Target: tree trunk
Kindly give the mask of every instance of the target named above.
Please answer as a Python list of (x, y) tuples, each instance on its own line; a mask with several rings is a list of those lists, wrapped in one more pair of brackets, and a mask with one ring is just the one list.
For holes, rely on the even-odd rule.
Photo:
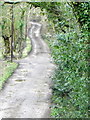
[(11, 36), (12, 34), (11, 39), (11, 63), (13, 60), (13, 49), (14, 45), (13, 47), (14, 35), (14, 21), (13, 8), (13, 4), (11, 7), (11, 22), (12, 20), (11, 27)]

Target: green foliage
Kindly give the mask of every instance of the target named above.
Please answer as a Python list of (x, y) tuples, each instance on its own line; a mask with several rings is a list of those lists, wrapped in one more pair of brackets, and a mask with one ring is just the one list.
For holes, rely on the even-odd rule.
[[(89, 3), (78, 3), (74, 2), (76, 3), (69, 3), (71, 5), (72, 4), (76, 5), (71, 8), (67, 5), (67, 3), (63, 3), (59, 6), (58, 6), (61, 12), (61, 13), (60, 17), (58, 14), (56, 18), (53, 16), (54, 12), (51, 13), (53, 17), (49, 16), (54, 20), (53, 22), (55, 26), (55, 29), (57, 26), (56, 33), (58, 29), (59, 30), (55, 40), (53, 41), (50, 40), (50, 46), (52, 50), (52, 55), (56, 64), (58, 68), (56, 69), (55, 74), (53, 78), (54, 83), (53, 88), (53, 95), (52, 100), (54, 104), (52, 107), (52, 111), (51, 114), (53, 117), (60, 118), (85, 118), (89, 117), (89, 97), (88, 90), (89, 92), (88, 85), (89, 81), (88, 76), (88, 63), (87, 58), (89, 61), (89, 53), (87, 53), (89, 50), (88, 43), (89, 43), (88, 39), (89, 31), (88, 33), (89, 17), (88, 11), (89, 7)], [(60, 31), (62, 31), (65, 33), (60, 33)], [(69, 26), (66, 28), (64, 27)], [(57, 17), (58, 19), (58, 20), (56, 19)], [(75, 18), (76, 16), (76, 20)], [(78, 24), (77, 22), (78, 20)]]
[(2, 37), (0, 37), (0, 59), (3, 59), (3, 54), (4, 50), (3, 52), (4, 47), (4, 43)]
[(84, 2), (78, 3), (80, 2), (74, 2), (76, 3), (72, 3), (72, 5), (74, 13), (75, 14), (77, 19), (80, 24), (81, 27), (86, 29), (87, 31), (90, 25), (90, 19), (89, 14), (90, 6), (90, 2)]
[[(26, 3), (22, 3), (22, 2), (17, 4), (17, 5), (13, 3), (13, 14), (12, 11), (12, 4), (10, 4), (6, 2), (1, 5), (3, 6), (0, 6), (0, 7), (2, 14), (0, 16), (1, 19), (0, 19), (2, 30), (2, 34), (0, 36), (3, 38), (5, 49), (3, 53), (6, 58), (9, 57), (10, 57), (11, 53), (10, 54), (11, 48), (11, 42), (12, 38), (11, 40), (12, 36), (13, 36), (13, 41), (12, 45), (13, 44), (12, 50), (14, 54), (14, 57), (17, 58), (21, 57), (22, 55), (22, 50), (23, 50), (25, 46), (24, 45), (26, 42), (27, 32), (26, 28), (27, 30), (26, 25), (27, 27), (26, 23), (27, 25), (26, 20), (27, 22), (26, 18), (28, 18), (28, 16), (27, 12), (29, 9), (30, 4)], [(13, 25), (13, 35), (12, 34), (12, 23)], [(13, 19), (13, 23), (12, 20), (12, 13), (14, 17)]]
[(23, 58), (27, 56), (31, 50), (32, 49), (31, 46), (32, 48), (30, 38), (27, 38), (26, 42), (26, 46), (23, 50), (22, 52), (22, 56)]
[[(2, 71), (0, 71), (0, 89), (2, 89), (3, 86), (7, 79), (9, 78), (18, 66), (18, 64), (13, 62), (13, 63), (10, 63), (10, 62), (4, 62), (2, 63), (2, 62), (0, 63), (0, 68)], [(2, 72), (3, 72), (3, 73)], [(2, 74), (1, 74), (2, 73)]]
[[(73, 32), (74, 33), (60, 34), (57, 36), (57, 40), (55, 40), (52, 46), (52, 52), (55, 62), (58, 66), (58, 68), (55, 73), (55, 75), (53, 78), (54, 82), (53, 91), (53, 101), (55, 104), (54, 108), (54, 112), (57, 107), (56, 113), (55, 117), (70, 118), (88, 117), (88, 91), (87, 84), (88, 80), (87, 71), (87, 64), (85, 50), (87, 49), (87, 45), (85, 44), (84, 43), (84, 39), (78, 37), (77, 33)], [(52, 115), (54, 114), (52, 109)]]

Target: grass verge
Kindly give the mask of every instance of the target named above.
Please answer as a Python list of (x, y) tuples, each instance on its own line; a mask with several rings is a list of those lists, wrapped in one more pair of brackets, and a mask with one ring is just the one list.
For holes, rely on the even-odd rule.
[(4, 61), (1, 61), (0, 64), (0, 90), (1, 90), (4, 84), (7, 80), (12, 74), (18, 66), (18, 64), (14, 62), (12, 63)]
[[(18, 66), (18, 64), (14, 62), (10, 63), (12, 62), (2, 61), (0, 61), (0, 90), (1, 90), (4, 84), (7, 80), (13, 73)], [(26, 46), (23, 51), (22, 56), (22, 58), (24, 58), (28, 55), (31, 50), (31, 42), (29, 38), (27, 38), (26, 45)], [(0, 53), (0, 58), (2, 58), (1, 54), (2, 56), (2, 50)]]

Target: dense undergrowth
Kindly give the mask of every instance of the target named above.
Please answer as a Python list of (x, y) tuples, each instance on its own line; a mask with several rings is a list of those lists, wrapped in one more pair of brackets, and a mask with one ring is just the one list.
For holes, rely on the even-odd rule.
[(84, 38), (80, 37), (80, 34), (78, 37), (77, 33), (73, 32), (71, 33), (63, 34), (59, 34), (56, 36), (57, 40), (53, 41), (53, 43), (51, 45), (52, 51), (52, 55), (56, 64), (57, 64), (58, 68), (57, 70), (56, 68), (55, 74), (53, 77), (54, 84), (53, 89), (53, 96), (52, 98), (54, 105), (52, 108), (52, 113), (50, 114), (54, 117), (61, 118), (59, 117), (66, 118), (77, 118), (88, 117), (88, 89), (87, 84), (88, 80), (87, 73), (87, 64), (85, 50), (87, 49), (87, 45), (85, 44), (84, 43)]
[[(65, 23), (69, 24), (69, 25), (68, 29), (65, 28), (61, 31), (59, 30), (56, 35), (56, 32), (53, 39), (51, 38), (48, 39), (52, 53), (52, 56), (57, 66), (57, 68), (53, 77), (53, 81), (54, 85), (53, 86), (53, 90), (52, 103), (53, 103), (51, 111), (51, 116), (57, 118), (89, 118), (90, 114), (89, 113), (90, 108), (89, 105), (89, 96), (90, 98), (89, 91), (89, 66), (90, 66), (89, 63), (90, 56), (89, 51), (90, 50), (89, 43), (89, 30), (88, 28), (90, 24), (89, 23), (89, 16), (88, 11), (89, 7), (89, 3), (72, 3), (69, 5), (73, 6), (73, 9), (69, 9), (69, 8), (66, 4), (66, 10), (62, 8), (61, 8), (65, 22)], [(62, 21), (57, 23), (58, 29), (62, 29), (59, 26), (59, 25), (63, 25), (63, 21), (64, 23), (63, 19)], [(72, 11), (74, 11), (74, 15), (73, 13)], [(74, 18), (75, 16), (76, 18), (76, 19)]]
[[(89, 42), (89, 29), (88, 29), (90, 24), (89, 15), (89, 3), (81, 3), (76, 2), (72, 3), (60, 4), (57, 6), (61, 8), (60, 9), (61, 14), (56, 18), (55, 14), (53, 14), (53, 22), (55, 26), (55, 32), (51, 32), (51, 37), (49, 37), (45, 35), (43, 39), (48, 39), (49, 44), (52, 52), (52, 56), (56, 65), (57, 65), (57, 69), (56, 69), (52, 79), (53, 79), (53, 92), (52, 101), (51, 116), (57, 118), (89, 118), (90, 114), (89, 113), (90, 108), (89, 105), (89, 96), (90, 98), (89, 91), (89, 66), (90, 54), (89, 49), (90, 51)], [(55, 7), (52, 8), (56, 9)], [(53, 11), (50, 9), (49, 9), (49, 10)], [(70, 6), (67, 5), (69, 4)]]

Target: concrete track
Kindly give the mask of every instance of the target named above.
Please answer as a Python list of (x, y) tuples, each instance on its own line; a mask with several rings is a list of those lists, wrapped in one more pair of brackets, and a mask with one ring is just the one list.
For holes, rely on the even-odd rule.
[(50, 89), (51, 83), (50, 77), (55, 67), (51, 60), (50, 52), (48, 47), (47, 45), (42, 39), (40, 35), (41, 26), (40, 24), (31, 22), (31, 27), (29, 31), (29, 36), (32, 41), (32, 51), (29, 56), (25, 58), (20, 60), (19, 63), (20, 64), (18, 68), (15, 72), (10, 78), (5, 85), (4, 89), (0, 91), (0, 119), (3, 118), (46, 118), (50, 117), (50, 99), (52, 92), (51, 87)]

